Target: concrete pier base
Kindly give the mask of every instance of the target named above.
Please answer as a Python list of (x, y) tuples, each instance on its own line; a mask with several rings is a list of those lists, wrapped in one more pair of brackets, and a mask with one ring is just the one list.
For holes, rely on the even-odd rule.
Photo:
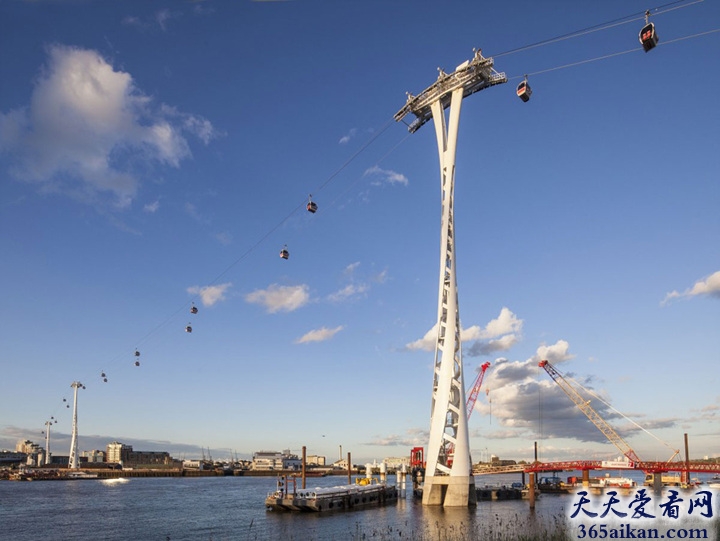
[(423, 490), (423, 505), (434, 505), (446, 507), (468, 507), (477, 505), (477, 497), (475, 484), (473, 476), (427, 476), (424, 481)]

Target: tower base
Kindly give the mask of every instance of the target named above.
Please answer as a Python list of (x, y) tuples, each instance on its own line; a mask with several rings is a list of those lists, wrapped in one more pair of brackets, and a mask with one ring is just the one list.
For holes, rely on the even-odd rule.
[(470, 476), (429, 476), (424, 479), (422, 505), (431, 505), (447, 507), (468, 507), (477, 505), (477, 497), (474, 478), (471, 474)]

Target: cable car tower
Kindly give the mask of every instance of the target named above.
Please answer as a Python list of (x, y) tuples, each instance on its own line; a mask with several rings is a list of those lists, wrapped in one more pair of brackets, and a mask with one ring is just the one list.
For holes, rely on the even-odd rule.
[[(492, 58), (484, 58), (478, 49), (472, 58), (459, 65), (453, 73), (447, 74), (440, 70), (438, 80), (416, 97), (408, 93), (407, 103), (394, 117), (398, 122), (411, 112), (416, 118), (407, 128), (412, 134), (432, 118), (435, 126), (440, 162), (442, 212), (440, 267), (437, 322), (438, 334), (436, 342), (431, 412), (431, 423), (422, 501), (424, 505), (441, 505), (445, 507), (466, 507), (476, 504), (476, 495), (470, 455), (465, 390), (462, 361), (455, 256), (454, 205), (455, 161), (461, 103), (463, 98), (489, 87), (507, 82), (505, 74), (494, 71)], [(444, 115), (449, 107), (449, 121)]]
[(78, 446), (77, 416), (77, 394), (79, 388), (86, 388), (82, 383), (76, 381), (71, 384), (71, 386), (74, 390), (74, 401), (73, 414), (72, 433), (70, 454), (68, 467), (71, 469), (79, 469)]

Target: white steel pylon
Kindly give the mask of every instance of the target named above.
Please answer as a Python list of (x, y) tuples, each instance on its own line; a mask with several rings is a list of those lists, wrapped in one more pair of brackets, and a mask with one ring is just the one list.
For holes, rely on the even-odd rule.
[(45, 448), (45, 457), (44, 464), (49, 465), (51, 460), (50, 447), (50, 428), (53, 424), (52, 421), (46, 421), (45, 426), (46, 426), (45, 437), (46, 435)]
[[(455, 162), (461, 102), (464, 97), (490, 86), (507, 82), (505, 75), (494, 71), (492, 59), (485, 58), (477, 50), (473, 59), (460, 65), (449, 75), (440, 70), (438, 81), (416, 97), (409, 94), (407, 105), (394, 116), (399, 121), (408, 113), (413, 113), (417, 118), (409, 127), (409, 131), (414, 132), (432, 117), (434, 122), (438, 146), (440, 164), (442, 208), (441, 237), (441, 253), (438, 300), (437, 328), (429, 442), (423, 490), (423, 504), (456, 507), (475, 505), (477, 500), (470, 453), (461, 347), (455, 251), (454, 204)], [(445, 110), (449, 107), (449, 118), (446, 122)]]
[(71, 445), (68, 468), (72, 469), (79, 469), (78, 446), (77, 414), (77, 405), (78, 389), (85, 387), (79, 382), (75, 381), (70, 385), (74, 390), (74, 398), (73, 415), (72, 432)]

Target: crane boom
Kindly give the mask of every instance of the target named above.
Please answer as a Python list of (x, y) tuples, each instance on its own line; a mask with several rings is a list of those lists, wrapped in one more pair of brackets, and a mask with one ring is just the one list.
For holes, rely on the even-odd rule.
[(632, 462), (642, 462), (634, 451), (623, 439), (590, 405), (590, 401), (584, 399), (582, 395), (567, 381), (559, 371), (546, 360), (539, 361), (539, 367), (543, 368), (565, 393), (600, 431)]
[(466, 410), (467, 418), (469, 419), (474, 409), (474, 406), (477, 399), (484, 376), (486, 371), (490, 365), (490, 362), (486, 362), (481, 365), (480, 370), (470, 390), (469, 395), (466, 402)]

